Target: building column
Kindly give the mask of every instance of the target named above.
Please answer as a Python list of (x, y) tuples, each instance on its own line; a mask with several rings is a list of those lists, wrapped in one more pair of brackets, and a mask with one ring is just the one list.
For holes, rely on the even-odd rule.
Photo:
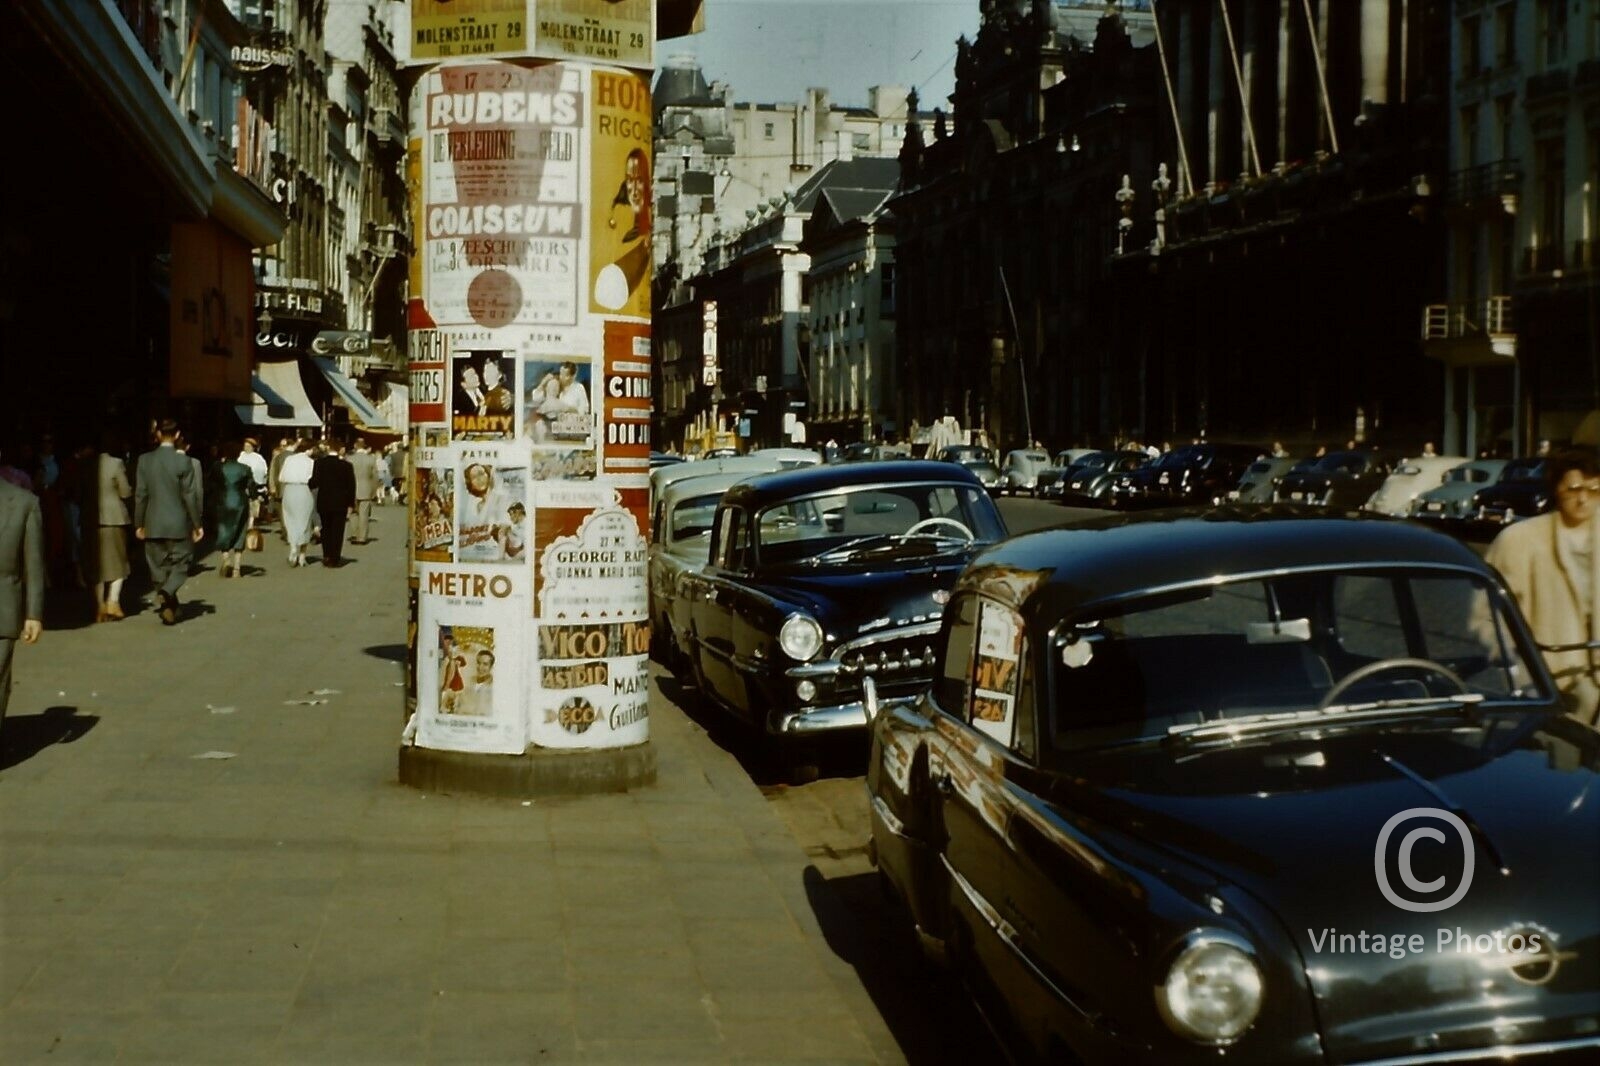
[(1278, 18), (1277, 89), (1275, 162), (1282, 163), (1287, 161), (1289, 154), (1289, 104), (1292, 71), (1298, 69), (1298, 61), (1293, 57), (1292, 40), (1292, 21), (1295, 17), (1296, 0), (1280, 0)]
[(1241, 158), (1247, 163), (1241, 170), (1252, 172), (1251, 162), (1260, 146), (1251, 144), (1251, 133), (1256, 116), (1253, 106), (1256, 98), (1257, 48), (1259, 12), (1257, 3), (1245, 3), (1238, 16), (1238, 25), (1236, 29), (1240, 63), (1240, 95), (1241, 119), (1238, 134)]
[(1177, 41), (1178, 45), (1177, 94), (1180, 113), (1178, 135), (1190, 144), (1194, 143), (1194, 113), (1198, 106), (1196, 86), (1194, 23), (1194, 14), (1191, 6), (1183, 5), (1178, 10)]
[(1381, 105), (1387, 104), (1389, 99), (1390, 12), (1391, 0), (1361, 0), (1360, 33), (1360, 46), (1363, 101)]
[[(1441, 454), (1449, 454), (1457, 448), (1461, 441), (1460, 421), (1457, 415), (1455, 404), (1455, 390), (1456, 368), (1446, 362), (1443, 372), (1443, 397), (1444, 413), (1442, 438), (1440, 442)], [(1463, 452), (1456, 452), (1456, 454), (1470, 454)]]
[(1208, 163), (1208, 181), (1214, 183), (1224, 178), (1222, 172), (1222, 130), (1227, 89), (1226, 80), (1231, 67), (1226, 44), (1226, 35), (1214, 7), (1211, 14), (1210, 53), (1208, 95), (1207, 155)]

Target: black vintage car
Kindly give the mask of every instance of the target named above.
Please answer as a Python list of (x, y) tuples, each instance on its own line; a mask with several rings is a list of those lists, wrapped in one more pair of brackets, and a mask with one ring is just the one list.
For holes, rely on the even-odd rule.
[(1219, 502), (1237, 484), (1242, 473), (1263, 452), (1255, 445), (1220, 443), (1200, 443), (1176, 447), (1153, 461), (1118, 477), (1110, 486), (1113, 505), (1129, 507), (1161, 507)]
[(1389, 462), (1377, 452), (1368, 450), (1330, 452), (1307, 466), (1297, 466), (1278, 483), (1273, 498), (1277, 502), (1305, 503), (1343, 510), (1357, 510), (1380, 488), (1390, 472)]
[(904, 899), (926, 950), (958, 967), (1020, 1059), (1084, 1064), (1301, 1063), (1600, 1062), (1600, 734), (1562, 713), (1528, 628), (1496, 575), (1469, 548), (1437, 532), (1397, 520), (1324, 517), (1325, 511), (1262, 507), (1124, 516), (1018, 537), (980, 555), (956, 585), (936, 641), (936, 680), (919, 702), (875, 711), (868, 776), (874, 857), (888, 885)]
[(807, 776), (813, 765), (806, 738), (866, 725), (861, 680), (871, 675), (885, 699), (913, 698), (931, 678), (931, 646), (950, 587), (975, 552), (1005, 536), (1004, 523), (989, 495), (970, 472), (954, 463), (902, 460), (814, 467), (752, 478), (727, 490), (716, 511), (708, 565), (680, 581), (680, 595), (688, 597), (689, 632), (678, 636), (687, 654), (693, 681), (706, 697), (782, 743), (797, 777)]
[(1551, 496), (1544, 470), (1544, 460), (1537, 457), (1523, 457), (1510, 460), (1497, 482), (1478, 491), (1474, 496), (1469, 518), (1490, 527), (1500, 526), (1542, 513), (1550, 508)]

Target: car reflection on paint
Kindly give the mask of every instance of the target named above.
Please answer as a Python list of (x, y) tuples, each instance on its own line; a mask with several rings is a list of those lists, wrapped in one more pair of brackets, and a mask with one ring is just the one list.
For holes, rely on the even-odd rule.
[(772, 739), (798, 778), (816, 772), (809, 739), (866, 726), (862, 679), (874, 676), (885, 699), (912, 698), (931, 677), (929, 647), (951, 584), (973, 554), (1005, 535), (1004, 523), (989, 496), (973, 475), (958, 464), (899, 459), (891, 462), (834, 464), (752, 478), (726, 490), (716, 511), (706, 567), (685, 575), (677, 591), (689, 618), (679, 635), (692, 681), (704, 697)]
[[(930, 955), (955, 966), (1020, 1061), (1123, 1064), (1569, 1062), (1600, 1062), (1600, 733), (1565, 715), (1526, 625), (1497, 575), (1462, 543), (1409, 521), (1330, 517), (1319, 508), (1252, 507), (1123, 516), (1017, 537), (979, 555), (956, 584), (935, 643), (935, 679), (920, 699), (875, 710), (868, 778), (874, 858)], [(1417, 903), (1454, 902), (1444, 914), (1392, 905), (1397, 884)], [(1378, 950), (1350, 948), (1358, 935), (1384, 938)], [(1421, 819), (1402, 835), (1396, 819)]]

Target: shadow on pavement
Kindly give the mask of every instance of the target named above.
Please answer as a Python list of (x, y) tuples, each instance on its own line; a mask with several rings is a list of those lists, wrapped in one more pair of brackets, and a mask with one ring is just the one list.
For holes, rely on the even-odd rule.
[(369, 646), (363, 649), (364, 653), (373, 657), (393, 662), (403, 663), (407, 661), (407, 647), (403, 644), (387, 644), (383, 645)]
[(926, 962), (917, 946), (905, 910), (880, 888), (876, 872), (828, 879), (813, 865), (803, 875), (806, 894), (830, 949), (853, 968), (910, 1065), (954, 1062), (991, 1062), (999, 1060), (1000, 1050), (958, 979)]
[(79, 715), (77, 706), (55, 706), (33, 715), (8, 715), (0, 729), (0, 770), (9, 769), (29, 759), (45, 748), (57, 744), (70, 743), (82, 737), (99, 722), (99, 717), (94, 715)]
[[(764, 790), (787, 786), (787, 773), (781, 764), (776, 743), (757, 733), (754, 728), (715, 707), (692, 686), (681, 682), (669, 672), (657, 674), (657, 683), (662, 695), (675, 704), (722, 749), (735, 757), (754, 783)], [(819, 777), (860, 777), (864, 772), (867, 752), (863, 738), (845, 736), (807, 742), (806, 756), (815, 756)]]

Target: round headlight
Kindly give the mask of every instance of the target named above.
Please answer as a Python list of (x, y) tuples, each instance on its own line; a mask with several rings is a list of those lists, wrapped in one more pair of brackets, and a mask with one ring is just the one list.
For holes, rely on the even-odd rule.
[(813, 619), (806, 615), (797, 613), (789, 616), (784, 622), (779, 632), (778, 639), (781, 650), (791, 658), (803, 662), (811, 660), (820, 652), (823, 642), (823, 634), (820, 625)]
[(1259, 1013), (1262, 993), (1262, 976), (1250, 954), (1231, 940), (1200, 935), (1174, 961), (1163, 984), (1157, 988), (1158, 1008), (1169, 1027), (1181, 1036), (1197, 1042), (1215, 1045), (1229, 1043), (1249, 1028)]

